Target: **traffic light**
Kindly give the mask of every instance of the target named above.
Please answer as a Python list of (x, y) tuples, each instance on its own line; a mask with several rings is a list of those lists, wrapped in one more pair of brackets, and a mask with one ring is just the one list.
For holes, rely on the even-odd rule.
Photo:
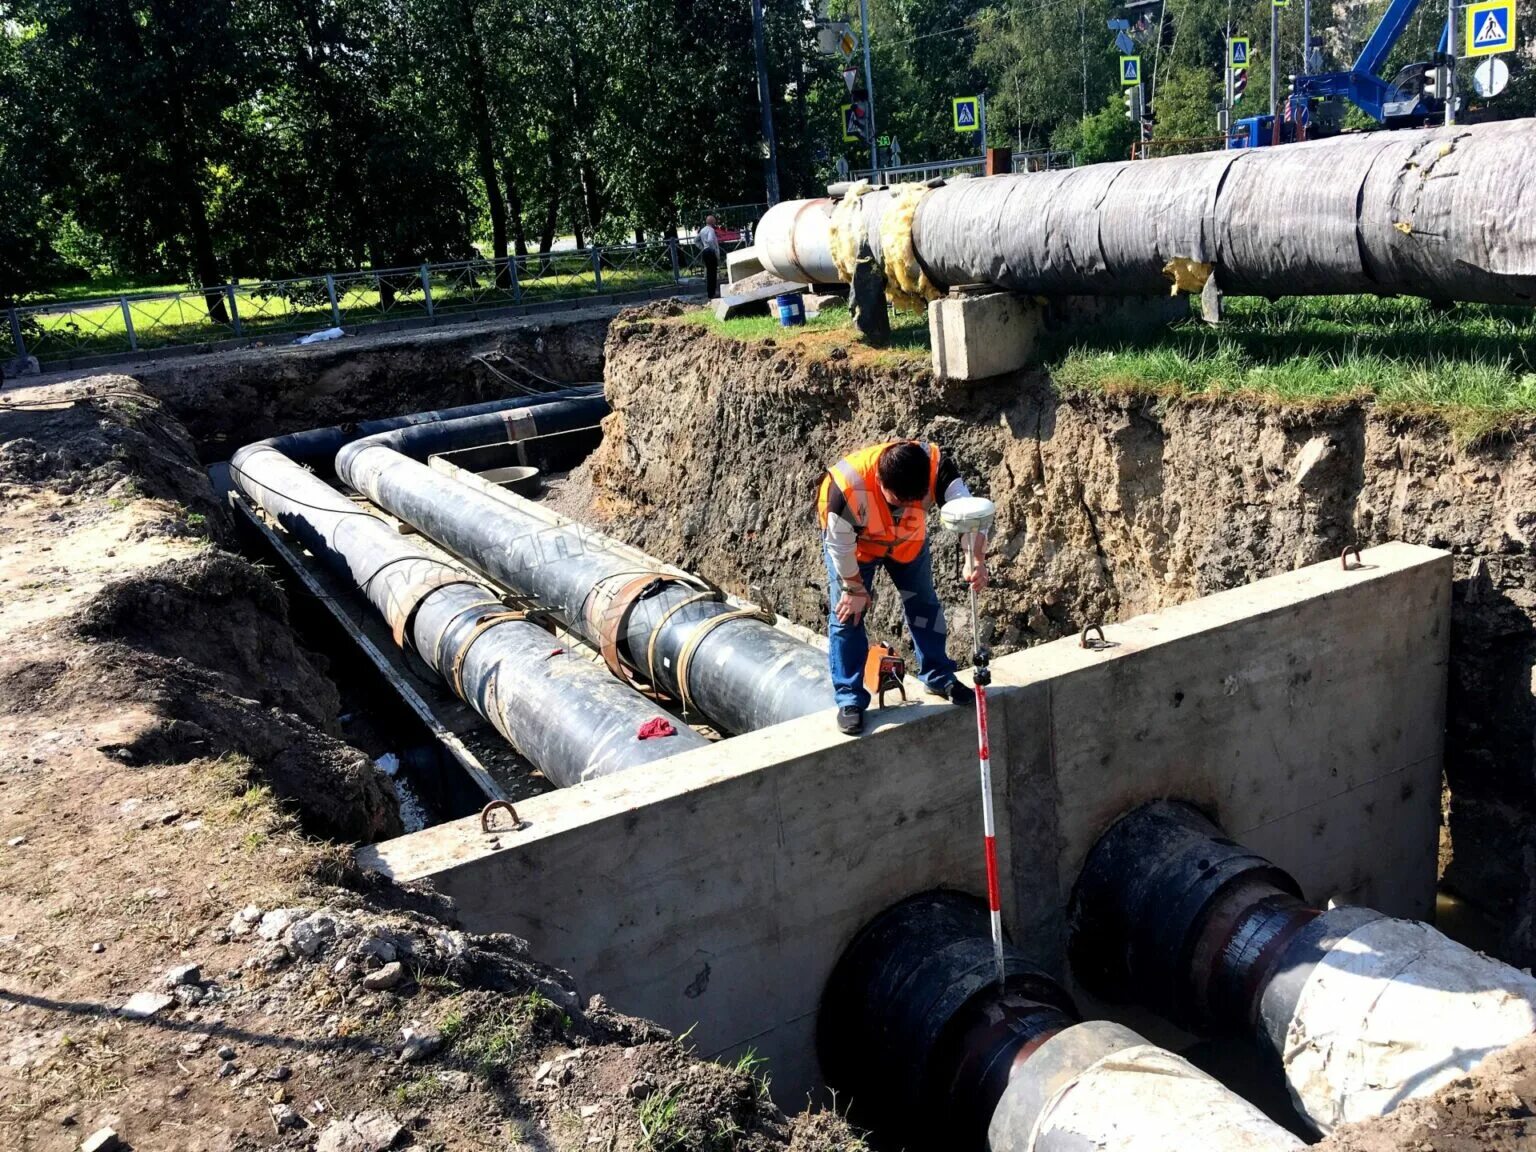
[(1141, 131), (1144, 139), (1150, 139), (1153, 134), (1156, 116), (1152, 106), (1146, 105), (1143, 110), (1140, 119)]
[(1127, 119), (1134, 123), (1142, 121), (1142, 87), (1138, 84), (1124, 88), (1122, 92), (1122, 98), (1125, 104), (1126, 110), (1125, 114)]
[(1233, 77), (1233, 104), (1239, 101), (1245, 93), (1248, 81), (1248, 72), (1246, 68), (1234, 70)]

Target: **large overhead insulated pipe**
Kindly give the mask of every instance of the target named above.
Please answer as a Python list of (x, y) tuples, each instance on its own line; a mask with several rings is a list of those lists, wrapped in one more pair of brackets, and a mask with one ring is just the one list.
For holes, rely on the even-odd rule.
[(851, 1118), (891, 1137), (893, 1145), (947, 1152), (1081, 1152), (1085, 1149), (1133, 1148), (1140, 1152), (1290, 1152), (1304, 1145), (1216, 1080), (1128, 1029), (1102, 1021), (1080, 1023), (1068, 993), (1008, 947), (1005, 951), (1005, 984), (998, 986), (986, 905), (961, 893), (938, 891), (912, 897), (875, 918), (849, 945), (825, 988), (818, 1023), (818, 1051), (826, 1082), (848, 1100)]
[[(1175, 276), (1183, 290), (1198, 290), (1213, 272), (1222, 292), (1271, 296), (1367, 293), (1526, 305), (1536, 300), (1536, 217), (1526, 208), (1536, 197), (1536, 119), (1365, 134), (1270, 148), (1234, 150), (959, 181), (928, 191), (912, 211), (887, 211), (897, 198), (920, 193), (877, 190), (862, 196), (861, 210), (839, 217), (843, 227), (868, 230), (873, 254), (890, 268), (892, 254), (907, 253), (937, 290), (978, 283), (1039, 295), (1140, 295), (1167, 293)], [(838, 277), (830, 201), (784, 201), (763, 215), (755, 241), (765, 268), (782, 278), (810, 283)]]
[[(553, 525), (381, 445), (356, 443), (343, 448), (336, 460), (337, 473), (353, 488), (448, 550), (490, 581), (522, 595), (554, 613), (568, 628), (600, 650), (615, 674), (639, 676), (729, 733), (749, 731), (832, 708), (833, 696), (824, 654), (778, 630), (757, 610), (732, 608), (717, 591), (672, 573), (637, 566), (631, 555), (600, 534), (578, 525)], [(546, 431), (542, 410), (532, 413), (537, 432)]]
[(1072, 970), (1085, 988), (1109, 1000), (1142, 1002), (1192, 1031), (1248, 1033), (1279, 1057), (1292, 1096), (1302, 1114), (1325, 1134), (1340, 1124), (1386, 1114), (1407, 1099), (1433, 1094), (1487, 1056), (1536, 1031), (1536, 981), (1525, 973), (1471, 951), (1428, 926), (1357, 907), (1319, 909), (1304, 902), (1295, 880), (1268, 860), (1237, 845), (1196, 809), (1180, 802), (1160, 801), (1135, 810), (1114, 824), (1091, 851), (1073, 894)]
[(409, 545), (398, 532), (268, 445), (258, 443), (235, 453), (230, 473), (243, 493), (329, 565), (350, 576), (389, 624), (398, 645), (409, 643), (447, 684), (558, 786), (566, 786), (652, 762), (708, 743), (691, 729), (680, 725), (673, 736), (639, 740), (639, 729), (658, 714), (654, 705), (587, 660), (562, 651), (550, 633), (507, 608), (492, 589), (468, 577), (464, 572)]

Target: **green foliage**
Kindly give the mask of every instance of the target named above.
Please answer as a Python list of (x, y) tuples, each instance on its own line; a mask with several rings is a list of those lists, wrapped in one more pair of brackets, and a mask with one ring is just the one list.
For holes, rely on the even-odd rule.
[[(53, 282), (104, 275), (211, 283), (361, 266), (392, 267), (511, 251), (548, 251), (565, 235), (614, 243), (697, 223), (711, 207), (764, 200), (750, 6), (640, 0), (618, 7), (591, 0), (258, 0), (245, 4), (193, 0), (17, 0), (0, 26), (0, 300), (27, 298)], [(769, 72), (785, 196), (813, 189), (808, 107), (818, 87), (840, 84), (816, 53), (797, 5), (765, 4)]]
[(1221, 97), (1221, 84), (1216, 71), (1190, 66), (1176, 66), (1167, 69), (1157, 88), (1155, 107), (1157, 119), (1153, 139), (1186, 139), (1210, 137), (1218, 133), (1216, 113)]
[(1075, 152), (1080, 165), (1128, 159), (1132, 144), (1136, 139), (1136, 128), (1126, 116), (1123, 102), (1117, 93), (1105, 105), (1087, 118), (1066, 121), (1060, 124), (1052, 135), (1051, 144), (1053, 149)]

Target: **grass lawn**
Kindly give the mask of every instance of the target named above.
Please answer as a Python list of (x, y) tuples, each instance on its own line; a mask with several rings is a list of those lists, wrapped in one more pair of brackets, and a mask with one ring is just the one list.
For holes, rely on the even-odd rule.
[[(1385, 407), (1442, 413), (1460, 439), (1470, 440), (1495, 430), (1511, 416), (1536, 413), (1536, 310), (1469, 304), (1439, 310), (1419, 299), (1360, 297), (1290, 298), (1273, 303), (1259, 298), (1228, 299), (1225, 323), (1214, 329), (1193, 318), (1174, 326), (1073, 328), (1050, 334), (1042, 349), (1042, 364), (1058, 388), (1195, 396), (1244, 395), (1297, 405), (1369, 397)], [(776, 339), (813, 348), (856, 347), (846, 311), (829, 311), (798, 330), (780, 329), (772, 316), (718, 322), (708, 312), (695, 312), (682, 319), (746, 340)], [(898, 313), (890, 356), (927, 356), (927, 323)]]
[[(248, 282), (235, 288), (234, 311), (239, 321), (214, 319), (202, 292), (182, 286), (126, 297), (126, 310), (117, 299), (91, 308), (80, 304), (100, 297), (101, 280), (82, 287), (81, 295), (42, 307), (28, 306), (19, 309), (27, 351), (43, 361), (212, 341), (236, 336), (284, 338), (333, 326), (334, 320), (324, 275), (279, 283)], [(661, 287), (673, 283), (669, 252), (660, 246), (641, 254), (615, 253), (616, 264), (605, 258), (600, 284), (588, 253), (552, 253), (546, 260), (532, 254), (521, 265), (515, 289), (505, 275), (503, 264), (436, 269), (431, 278), (433, 315)], [(421, 280), (414, 271), (382, 276), (369, 271), (335, 275), (337, 317), (344, 328), (378, 321), (424, 317), (429, 312)], [(0, 359), (14, 354), (8, 326), (0, 324)]]

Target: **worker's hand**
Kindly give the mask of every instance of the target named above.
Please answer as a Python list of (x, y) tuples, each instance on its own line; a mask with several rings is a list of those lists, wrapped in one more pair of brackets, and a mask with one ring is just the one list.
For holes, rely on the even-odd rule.
[(989, 583), (989, 575), (986, 558), (987, 538), (983, 532), (973, 532), (966, 535), (965, 545), (966, 551), (964, 573), (967, 583), (978, 591), (985, 589)]
[(840, 623), (858, 625), (870, 601), (870, 594), (862, 587), (856, 590), (844, 588), (835, 608), (835, 616)]

